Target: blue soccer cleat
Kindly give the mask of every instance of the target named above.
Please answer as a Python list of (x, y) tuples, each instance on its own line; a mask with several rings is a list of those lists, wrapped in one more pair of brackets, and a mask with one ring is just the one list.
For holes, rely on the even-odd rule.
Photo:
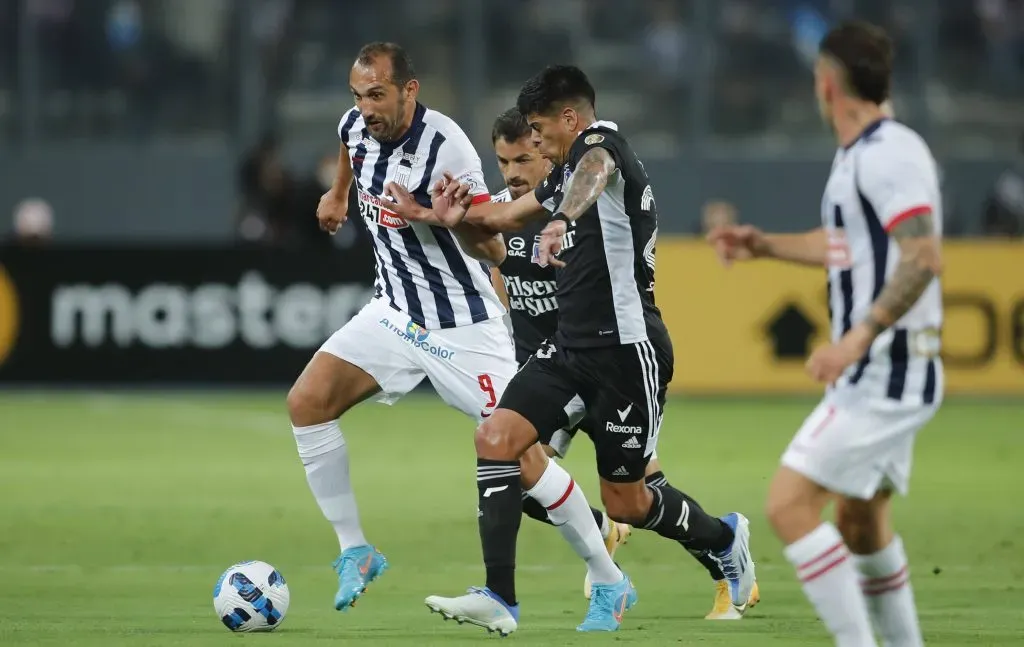
[(614, 584), (592, 584), (592, 593), (587, 614), (583, 622), (577, 627), (577, 631), (584, 632), (607, 631), (616, 631), (620, 626), (624, 612), (632, 608), (638, 602), (638, 594), (629, 577), (624, 573), (621, 581)]
[(338, 575), (339, 587), (335, 597), (335, 609), (340, 610), (345, 610), (355, 605), (357, 599), (365, 592), (367, 585), (379, 577), (388, 567), (388, 563), (383, 554), (370, 545), (350, 547), (344, 551), (333, 564), (334, 569)]
[(749, 543), (750, 536), (748, 519), (744, 515), (733, 512), (720, 519), (734, 531), (734, 539), (729, 548), (714, 555), (719, 561), (721, 569), (728, 582), (733, 606), (738, 613), (742, 614), (760, 598), (753, 595), (756, 583), (755, 566), (750, 554)]

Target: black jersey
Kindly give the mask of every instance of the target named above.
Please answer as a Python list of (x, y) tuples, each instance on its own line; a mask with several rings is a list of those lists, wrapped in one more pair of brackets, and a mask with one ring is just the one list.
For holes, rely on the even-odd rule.
[(652, 336), (667, 338), (667, 333), (654, 299), (655, 246), (658, 226), (656, 205), (646, 171), (614, 123), (598, 121), (578, 135), (570, 150), (565, 164), (555, 168), (544, 183), (535, 189), (535, 197), (548, 211), (556, 212), (562, 200), (564, 188), (585, 153), (595, 147), (605, 148), (611, 155), (616, 169), (596, 203), (570, 225), (559, 258), (567, 264), (556, 270), (558, 308), (557, 337), (560, 346), (582, 348), (630, 344), (648, 340)]
[[(515, 343), (517, 362), (521, 365), (547, 340), (554, 336), (557, 325), (557, 308), (555, 270), (552, 266), (543, 267), (537, 263), (537, 247), (542, 229), (548, 223), (545, 218), (531, 223), (519, 231), (505, 234), (506, 258), (499, 267), (509, 299), (509, 308)], [(507, 189), (492, 197), (493, 201), (511, 201)]]

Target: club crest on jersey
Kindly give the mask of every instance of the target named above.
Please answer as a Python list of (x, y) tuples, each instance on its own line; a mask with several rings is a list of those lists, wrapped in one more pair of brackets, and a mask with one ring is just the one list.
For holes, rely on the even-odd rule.
[(539, 253), (541, 237), (540, 235), (536, 235), (533, 242), (531, 258), (531, 262), (538, 265), (546, 268), (547, 264), (541, 262)]
[(852, 254), (844, 230), (833, 230), (828, 233), (827, 264), (830, 267), (840, 269), (848, 269), (852, 267), (853, 263)]
[(409, 223), (391, 210), (393, 204), (385, 199), (360, 190), (358, 194), (358, 199), (360, 214), (366, 222), (392, 229), (402, 229), (408, 227)]
[(584, 141), (586, 145), (593, 145), (598, 144), (604, 141), (604, 136), (599, 134), (591, 134), (586, 137)]
[(559, 188), (565, 187), (568, 183), (572, 176), (572, 171), (567, 164), (564, 168), (562, 185)]

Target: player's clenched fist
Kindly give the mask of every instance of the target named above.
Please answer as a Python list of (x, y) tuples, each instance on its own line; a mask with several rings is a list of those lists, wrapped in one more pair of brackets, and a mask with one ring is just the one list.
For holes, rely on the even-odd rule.
[(707, 234), (707, 239), (714, 248), (721, 262), (726, 266), (737, 260), (747, 260), (768, 255), (767, 242), (762, 231), (750, 225), (725, 225), (715, 227)]
[(347, 197), (339, 196), (335, 191), (331, 190), (324, 194), (320, 199), (317, 210), (317, 218), (320, 229), (333, 235), (339, 230), (342, 225), (347, 219), (347, 214), (348, 202)]

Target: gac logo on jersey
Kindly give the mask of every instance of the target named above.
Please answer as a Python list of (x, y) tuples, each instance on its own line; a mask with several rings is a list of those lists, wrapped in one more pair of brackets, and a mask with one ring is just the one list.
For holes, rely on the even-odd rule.
[(510, 237), (508, 241), (508, 246), (507, 253), (509, 256), (525, 258), (527, 254), (525, 250), (525, 239), (521, 237), (516, 236), (514, 237)]
[(0, 364), (1, 366), (13, 350), (18, 336), (19, 326), (19, 301), (13, 280), (0, 264)]
[(366, 222), (393, 229), (402, 229), (409, 226), (408, 222), (391, 210), (394, 206), (389, 201), (360, 190), (358, 196), (360, 214)]
[(852, 267), (853, 263), (852, 254), (844, 230), (832, 230), (828, 232), (827, 261), (827, 266), (839, 269), (848, 269)]

